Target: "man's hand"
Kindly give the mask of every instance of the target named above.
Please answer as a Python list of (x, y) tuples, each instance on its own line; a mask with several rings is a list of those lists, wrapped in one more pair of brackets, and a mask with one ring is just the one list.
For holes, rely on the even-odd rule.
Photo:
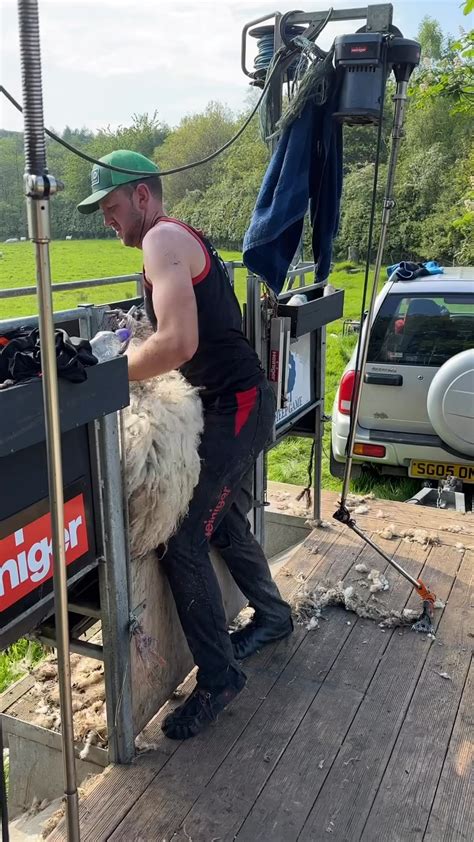
[(129, 380), (144, 380), (178, 368), (191, 359), (198, 347), (198, 322), (196, 301), (192, 281), (196, 259), (200, 259), (196, 248), (202, 250), (189, 233), (175, 224), (164, 222), (148, 232), (143, 241), (144, 264), (147, 278), (153, 287), (152, 296), (154, 311), (158, 321), (158, 331), (139, 347), (127, 349)]

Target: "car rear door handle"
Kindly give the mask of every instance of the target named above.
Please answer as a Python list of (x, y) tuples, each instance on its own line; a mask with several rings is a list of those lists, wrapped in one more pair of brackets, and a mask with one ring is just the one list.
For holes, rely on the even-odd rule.
[(372, 385), (397, 386), (398, 387), (403, 385), (403, 376), (398, 374), (378, 374), (369, 372), (365, 374), (364, 381), (366, 383)]

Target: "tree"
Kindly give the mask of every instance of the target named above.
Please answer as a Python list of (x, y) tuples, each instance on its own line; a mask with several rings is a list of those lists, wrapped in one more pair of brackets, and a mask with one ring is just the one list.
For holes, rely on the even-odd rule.
[[(396, 201), (387, 238), (386, 260), (438, 258), (446, 263), (474, 263), (473, 242), (474, 197), (471, 178), (474, 166), (474, 149), (472, 141), (472, 33), (465, 33), (454, 43), (443, 37), (436, 20), (423, 20), (419, 33), (430, 62), (412, 75), (403, 141), (396, 173), (394, 196)], [(168, 211), (208, 233), (219, 247), (240, 249), (268, 163), (269, 151), (260, 138), (256, 118), (234, 144), (210, 162), (164, 179), (165, 199)], [(247, 115), (234, 115), (223, 104), (212, 102), (200, 113), (186, 116), (172, 131), (155, 115), (134, 115), (130, 123), (113, 130), (108, 126), (96, 132), (66, 127), (62, 137), (97, 159), (115, 148), (132, 148), (154, 159), (163, 170), (202, 159), (223, 145), (235, 134)], [(346, 258), (350, 245), (363, 256), (367, 247), (377, 131), (369, 125), (344, 128), (344, 179), (340, 231), (334, 248), (335, 257)], [(77, 212), (76, 205), (90, 190), (90, 165), (48, 138), (47, 151), (49, 170), (67, 186), (51, 203), (53, 236), (61, 238), (68, 234), (81, 238), (114, 236), (104, 228), (100, 213), (84, 216)], [(27, 233), (23, 192), (24, 155), (22, 134), (0, 131), (0, 239)], [(393, 82), (387, 84), (372, 259), (377, 246), (391, 129)]]
[(463, 33), (457, 41), (449, 41), (448, 45), (438, 61), (432, 61), (429, 66), (422, 68), (419, 72), (414, 74), (411, 89), (417, 107), (423, 109), (432, 99), (447, 98), (450, 102), (450, 109), (455, 112), (463, 112), (472, 115), (474, 96), (474, 30)]
[[(178, 127), (170, 133), (154, 157), (161, 170), (172, 169), (205, 158), (226, 143), (233, 135), (236, 128), (234, 115), (220, 103), (210, 102), (203, 113), (184, 117)], [(185, 197), (188, 191), (205, 190), (212, 184), (222, 160), (220, 156), (207, 164), (167, 177), (164, 190), (167, 206), (173, 208)]]
[[(268, 160), (268, 150), (260, 138), (256, 119), (249, 126), (226, 154), (217, 159), (214, 165), (212, 183), (206, 188), (187, 192), (185, 197), (173, 207), (173, 212), (192, 225), (203, 229), (221, 247), (241, 248), (243, 238), (249, 223)], [(247, 115), (243, 115), (239, 121), (240, 125)], [(234, 124), (233, 129), (237, 130), (239, 124)]]
[(439, 22), (429, 16), (424, 16), (420, 23), (417, 38), (420, 44), (422, 60), (437, 61), (441, 59), (443, 52), (443, 46), (444, 36)]

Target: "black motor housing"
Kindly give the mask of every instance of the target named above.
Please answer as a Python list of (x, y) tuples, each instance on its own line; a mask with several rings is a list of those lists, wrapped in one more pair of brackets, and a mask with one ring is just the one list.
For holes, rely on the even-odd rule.
[(419, 64), (421, 52), (421, 46), (417, 41), (408, 39), (401, 37), (394, 37), (389, 41), (388, 50), (388, 62), (390, 67), (393, 71), (397, 82), (404, 81), (408, 81), (415, 67)]
[(378, 124), (381, 117), (381, 95), (389, 69), (384, 61), (385, 39), (382, 33), (372, 33), (362, 32), (348, 35), (336, 36), (335, 41), (335, 65), (341, 77), (339, 105), (333, 117), (339, 122), (351, 125), (362, 124)]
[(382, 92), (392, 68), (397, 82), (408, 81), (413, 70), (420, 62), (420, 44), (414, 40), (406, 39), (393, 27), (395, 34), (370, 33), (363, 31), (348, 35), (337, 36), (335, 40), (335, 50), (334, 55), (335, 65), (340, 77), (340, 93), (338, 109), (333, 115), (336, 120), (349, 125), (378, 124), (381, 118)]

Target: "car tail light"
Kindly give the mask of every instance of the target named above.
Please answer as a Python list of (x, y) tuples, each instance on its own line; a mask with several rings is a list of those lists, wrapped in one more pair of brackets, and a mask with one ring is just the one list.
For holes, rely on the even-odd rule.
[(339, 412), (345, 415), (350, 415), (351, 410), (351, 406), (356, 380), (356, 373), (354, 370), (350, 370), (343, 375), (339, 388), (338, 407)]
[(372, 444), (359, 443), (355, 443), (353, 450), (353, 455), (358, 455), (372, 457), (382, 458), (386, 455), (386, 450), (385, 446)]

